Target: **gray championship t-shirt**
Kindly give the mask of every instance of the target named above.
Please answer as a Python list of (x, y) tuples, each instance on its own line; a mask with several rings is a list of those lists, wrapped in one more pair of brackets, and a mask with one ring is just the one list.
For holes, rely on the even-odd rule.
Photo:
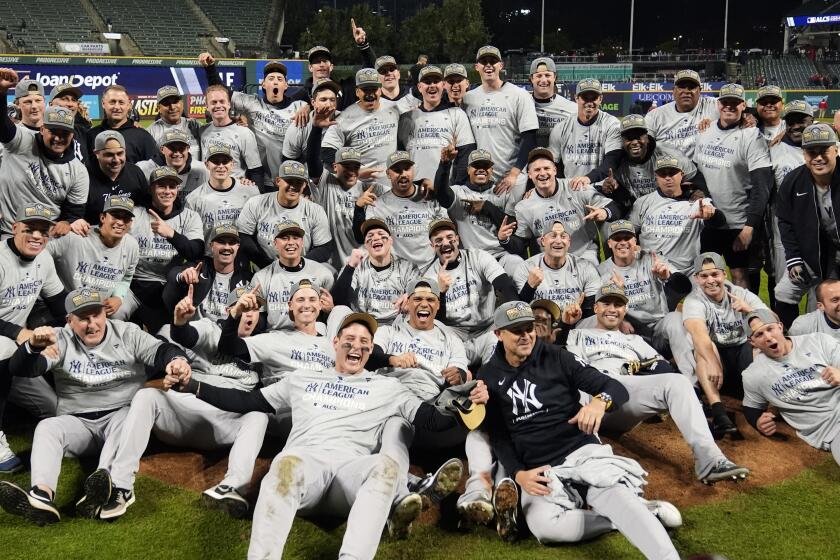
[[(166, 282), (166, 273), (170, 262), (177, 253), (175, 246), (167, 239), (153, 232), (151, 228), (151, 216), (145, 208), (137, 206), (131, 232), (138, 242), (140, 258), (135, 271), (134, 279), (144, 281)], [(185, 208), (176, 215), (164, 220), (170, 226), (178, 233), (183, 235), (190, 240), (204, 240), (201, 219), (195, 211)]]
[(87, 236), (83, 237), (71, 232), (60, 238), (51, 240), (47, 246), (47, 250), (53, 257), (58, 275), (68, 291), (82, 287), (94, 288), (102, 292), (103, 299), (110, 297), (117, 285), (122, 284), (124, 294), (134, 275), (139, 258), (139, 250), (138, 241), (128, 233), (115, 247), (106, 247), (99, 234), (99, 228), (94, 228)]
[[(208, 181), (209, 177), (209, 172), (204, 163), (199, 160), (191, 160), (187, 166), (178, 173), (178, 175), (182, 182), (178, 189), (181, 196), (186, 196), (194, 191), (200, 186)], [(144, 177), (148, 178), (153, 170), (161, 166), (155, 160), (144, 160), (136, 163), (137, 167), (143, 172)]]
[(509, 82), (504, 82), (500, 90), (486, 91), (482, 85), (467, 92), (464, 96), (464, 105), (478, 148), (487, 150), (493, 155), (494, 165), (494, 179), (498, 181), (514, 167), (518, 157), (521, 133), (531, 130), (538, 130), (539, 124), (532, 96), (525, 90)]
[(192, 377), (198, 381), (219, 387), (251, 391), (259, 381), (259, 367), (253, 367), (249, 364), (218, 352), (218, 344), (221, 334), (221, 327), (217, 322), (209, 318), (203, 318), (189, 323), (195, 328), (198, 334), (197, 342), (192, 349), (185, 349), (193, 369)]
[(233, 178), (234, 182), (230, 188), (222, 190), (215, 190), (206, 182), (200, 186), (186, 197), (185, 206), (196, 212), (201, 219), (203, 227), (203, 235), (209, 251), (210, 238), (215, 227), (222, 225), (235, 225), (241, 211), (247, 201), (251, 198), (260, 195), (258, 188), (254, 185), (245, 185)]
[(784, 179), (788, 173), (804, 164), (804, 160), (803, 151), (801, 147), (789, 144), (785, 141), (781, 141), (770, 148), (770, 156), (777, 189), (780, 187)]
[(620, 378), (622, 365), (630, 361), (644, 361), (652, 359), (664, 359), (639, 336), (634, 334), (625, 334), (618, 330), (607, 330), (599, 328), (587, 328), (583, 329), (574, 329), (569, 332), (566, 349), (593, 367), (612, 377)]
[(810, 445), (819, 449), (828, 450), (829, 444), (840, 435), (840, 387), (830, 385), (820, 377), (826, 367), (840, 368), (840, 346), (834, 338), (821, 333), (789, 337), (794, 346), (789, 354), (779, 359), (772, 359), (761, 353), (755, 356), (751, 365), (742, 372), (744, 391), (743, 405), (764, 410), (769, 405), (775, 407), (790, 426), (794, 428), (799, 436)]
[(370, 206), (366, 208), (366, 219), (378, 218), (386, 222), (393, 238), (393, 254), (408, 260), (420, 268), (428, 264), (435, 256), (430, 244), (428, 234), (428, 225), (436, 219), (447, 217), (447, 213), (436, 200), (415, 200), (416, 197), (406, 198), (399, 197), (392, 191), (387, 191), (376, 202), (376, 206)]
[(540, 100), (533, 98), (534, 105), (539, 125), (537, 136), (537, 146), (544, 147), (548, 147), (550, 135), (555, 126), (570, 118), (576, 118), (577, 114), (577, 103), (567, 99), (560, 94), (556, 94), (550, 98), (545, 100)]
[(600, 110), (592, 123), (584, 125), (580, 122), (576, 115), (559, 123), (552, 131), (549, 140), (549, 146), (563, 164), (564, 170), (564, 176), (568, 178), (585, 175), (600, 165), (606, 153), (624, 148), (620, 134), (620, 121), (612, 115)]
[(712, 97), (701, 96), (697, 105), (692, 111), (682, 113), (677, 110), (675, 102), (670, 102), (647, 113), (645, 117), (646, 124), (649, 134), (656, 139), (659, 145), (668, 145), (680, 151), (688, 158), (693, 158), (695, 154), (695, 144), (699, 123), (707, 118), (714, 123), (719, 119), (719, 115), (716, 98)]
[(646, 161), (640, 164), (634, 164), (625, 157), (615, 173), (615, 180), (636, 199), (651, 193), (657, 190), (654, 168), (657, 160), (664, 157), (672, 157), (677, 159), (684, 174), (685, 179), (690, 180), (696, 175), (697, 169), (693, 162), (681, 152), (671, 147), (657, 145), (651, 157)]
[(262, 163), (258, 146), (254, 133), (249, 129), (233, 123), (219, 127), (211, 123), (202, 128), (200, 137), (201, 145), (201, 152), (206, 161), (211, 146), (216, 145), (224, 146), (229, 150), (234, 162), (234, 167), (231, 174), (235, 177), (244, 177), (247, 170), (261, 167)]
[(840, 342), (840, 327), (836, 327), (831, 324), (824, 311), (820, 310), (815, 310), (811, 312), (800, 316), (795, 319), (788, 332), (790, 336), (801, 335), (813, 333), (821, 333), (826, 334)]
[[(500, 245), (497, 237), (498, 227), (484, 214), (471, 214), (467, 208), (467, 203), (483, 201), (491, 203), (508, 215), (515, 216), (515, 204), (521, 200), (524, 193), (526, 184), (526, 180), (517, 180), (512, 189), (501, 195), (494, 193), (494, 185), (490, 185), (484, 190), (474, 190), (465, 185), (453, 185), (454, 201), (451, 207), (447, 210), (450, 218), (456, 223), (463, 247), (474, 249), (480, 249), (486, 251), (497, 258), (506, 253), (505, 249)], [(523, 173), (520, 177), (526, 177)]]
[(355, 311), (368, 313), (374, 316), (380, 325), (392, 323), (399, 313), (394, 304), (397, 299), (407, 292), (414, 281), (420, 277), (419, 269), (410, 261), (392, 255), (391, 265), (379, 271), (373, 266), (368, 258), (363, 259), (359, 266), (355, 270), (352, 277), (351, 284), (354, 298), (350, 306)]
[(333, 276), (329, 269), (322, 264), (308, 259), (303, 259), (303, 266), (293, 271), (286, 270), (277, 259), (270, 265), (258, 271), (251, 280), (250, 288), (259, 284), (260, 288), (257, 293), (266, 301), (267, 321), (267, 329), (272, 330), (291, 328), (293, 324), (288, 315), (288, 302), (291, 296), (291, 289), (292, 285), (303, 279), (312, 280), (329, 291), (332, 287), (334, 282)]
[(53, 259), (45, 249), (32, 260), (23, 260), (14, 253), (8, 245), (13, 241), (9, 239), (0, 241), (0, 319), (25, 327), (27, 318), (31, 312), (38, 297), (42, 294), (48, 298), (59, 294), (65, 289), (56, 271)]
[[(649, 252), (641, 251), (629, 266), (624, 267), (616, 264), (612, 258), (602, 262), (598, 267), (602, 284), (610, 284), (613, 273), (618, 275), (623, 281), (625, 294), (629, 300), (627, 306), (627, 315), (645, 325), (651, 325), (663, 318), (668, 311), (668, 306), (663, 282), (652, 273), (653, 259)], [(665, 258), (660, 256), (659, 260), (669, 266)]]
[(533, 300), (546, 299), (553, 301), (562, 308), (569, 304), (578, 302), (581, 295), (587, 297), (596, 295), (600, 287), (600, 278), (594, 265), (586, 259), (568, 256), (565, 264), (560, 269), (552, 269), (545, 264), (541, 253), (526, 260), (518, 266), (513, 279), (517, 289), (521, 291), (527, 281), (529, 269), (537, 267), (543, 271), (543, 282), (536, 288)]
[[(200, 144), (189, 125), (190, 121), (185, 117), (181, 117), (178, 123), (170, 124), (160, 118), (156, 120), (148, 126), (147, 130), (159, 146), (166, 131), (175, 129), (182, 130), (187, 136), (189, 140), (189, 151), (194, 162), (201, 162)], [(198, 121), (195, 121), (196, 127), (198, 129)]]
[(401, 111), (399, 104), (382, 98), (378, 109), (371, 112), (363, 110), (357, 103), (344, 110), (336, 119), (336, 124), (328, 128), (322, 139), (322, 147), (338, 150), (343, 147), (352, 147), (362, 154), (362, 166), (386, 169), (388, 156), (397, 150), (398, 127)]
[[(716, 345), (726, 347), (736, 346), (746, 342), (747, 338), (743, 328), (743, 319), (746, 315), (733, 309), (729, 297), (725, 296), (720, 303), (712, 301), (696, 285), (693, 290), (686, 298), (683, 305), (683, 322), (692, 319), (699, 319), (705, 322), (711, 339)], [(725, 286), (727, 291), (742, 299), (754, 310), (760, 308), (767, 308), (758, 296), (743, 288), (726, 281)]]
[(403, 114), (400, 120), (398, 134), (400, 142), (410, 154), (415, 164), (415, 180), (424, 179), (434, 180), (440, 161), (441, 150), (455, 140), (457, 148), (476, 143), (466, 113), (459, 107), (441, 105), (435, 111), (428, 111), (418, 108)]
[(319, 372), (333, 368), (335, 364), (335, 352), (331, 341), (328, 337), (320, 335), (310, 335), (298, 330), (281, 330), (268, 332), (243, 338), (250, 354), (252, 363), (263, 365), (262, 383), (266, 386), (275, 383), (291, 372), (297, 370), (303, 370)]

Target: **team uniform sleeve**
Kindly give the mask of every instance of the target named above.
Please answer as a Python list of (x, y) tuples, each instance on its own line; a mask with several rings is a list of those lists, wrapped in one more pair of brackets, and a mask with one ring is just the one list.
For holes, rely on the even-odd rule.
[(523, 261), (518, 264), (513, 276), (513, 281), (518, 291), (521, 291), (527, 282), (529, 267), (528, 269), (530, 263), (527, 261)]
[(532, 230), (530, 221), (527, 216), (525, 210), (524, 200), (516, 204), (514, 209), (515, 213), (516, 229), (513, 235), (526, 240), (535, 238), (539, 235)]
[(490, 254), (482, 251), (476, 253), (478, 257), (477, 262), (478, 268), (482, 275), (486, 278), (488, 282), (493, 283), (498, 278), (505, 274), (504, 268)]
[(64, 292), (64, 287), (56, 271), (54, 262), (52, 258), (49, 258), (44, 260), (46, 270), (45, 271), (44, 283), (41, 288), (41, 293), (47, 297), (53, 297)]
[(346, 133), (343, 129), (340, 116), (337, 124), (329, 127), (323, 137), (321, 144), (322, 149), (328, 149), (337, 150), (343, 147), (346, 141)]
[(286, 410), (291, 408), (292, 402), (289, 377), (284, 377), (283, 379), (259, 390), (262, 396), (275, 411)]
[(608, 153), (619, 150), (619, 151), (623, 151), (623, 141), (620, 134), (620, 121), (617, 119), (608, 119), (605, 129), (604, 152), (608, 154)]
[(311, 235), (313, 247), (324, 245), (330, 242), (333, 238), (331, 233), (329, 221), (325, 211), (320, 205), (314, 204), (310, 207), (314, 210), (311, 212), (312, 224)]
[(582, 330), (574, 329), (569, 331), (566, 343), (566, 349), (572, 354), (585, 361), (587, 360), (587, 356), (585, 348), (581, 342)]
[(691, 297), (687, 297), (684, 302), (682, 312), (684, 321), (690, 319), (698, 319), (706, 322), (706, 315), (704, 306), (697, 298)]
[(765, 410), (768, 406), (768, 401), (763, 395), (762, 388), (760, 385), (759, 376), (760, 368), (766, 367), (766, 364), (762, 364), (761, 360), (757, 362), (755, 361), (743, 371), (742, 375), (744, 394), (742, 402), (742, 406), (761, 410)]
[(68, 190), (65, 202), (74, 205), (78, 205), (85, 206), (88, 200), (89, 186), (90, 181), (88, 171), (81, 163), (77, 161), (78, 165), (72, 165), (74, 173), (73, 174), (74, 179)]
[(585, 297), (591, 297), (596, 296), (600, 287), (600, 278), (596, 268), (589, 262), (583, 259), (579, 259), (578, 262), (583, 264), (579, 272), (582, 288)]
[(288, 346), (288, 340), (280, 332), (272, 331), (246, 337), (241, 339), (247, 347), (250, 357), (250, 363), (262, 363), (270, 367), (276, 367), (283, 364), (279, 364), (277, 359), (283, 356), (275, 351), (279, 347)]
[(252, 197), (246, 201), (237, 218), (235, 224), (240, 233), (248, 235), (252, 235), (256, 233), (257, 228), (257, 224), (259, 220), (257, 213), (259, 201), (258, 197)]

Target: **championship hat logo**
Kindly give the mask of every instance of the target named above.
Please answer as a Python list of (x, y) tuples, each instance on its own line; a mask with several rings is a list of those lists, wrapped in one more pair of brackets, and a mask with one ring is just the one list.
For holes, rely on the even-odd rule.
[(517, 304), (506, 311), (507, 318), (510, 320), (516, 320), (524, 318), (534, 318), (533, 311), (529, 305), (523, 302), (518, 302)]

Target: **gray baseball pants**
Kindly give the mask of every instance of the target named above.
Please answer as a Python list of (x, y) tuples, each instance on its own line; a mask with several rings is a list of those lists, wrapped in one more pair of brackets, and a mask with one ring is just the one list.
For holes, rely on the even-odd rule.
[(383, 453), (345, 458), (334, 452), (289, 448), (276, 455), (262, 483), (254, 514), (248, 559), (281, 559), (287, 538), (296, 514), (312, 515), (349, 516), (338, 559), (372, 559), (376, 553), (383, 529), (388, 518), (399, 478), (399, 466), (395, 460)]
[(220, 484), (230, 485), (242, 493), (251, 481), (255, 461), (263, 442), (268, 420), (266, 414), (259, 412), (240, 414), (223, 411), (199, 399), (194, 395), (145, 387), (136, 393), (124, 422), (110, 473), (115, 487), (132, 489), (142, 455), (148, 445), (150, 434), (154, 431), (156, 437), (166, 444), (184, 446), (205, 450), (210, 450), (232, 445), (228, 462), (228, 470)]
[(674, 311), (668, 313), (654, 325), (650, 344), (659, 352), (664, 352), (669, 349), (680, 371), (685, 375), (694, 376), (695, 363), (693, 342), (683, 324), (683, 318), (681, 312)]
[(43, 420), (37, 425), (33, 438), (31, 458), (31, 484), (45, 486), (55, 491), (60, 473), (62, 457), (73, 456), (77, 457), (99, 453), (99, 468), (110, 468), (115, 454), (117, 442), (129, 408), (123, 407), (101, 418), (92, 420), (70, 415), (63, 415)]
[(835, 462), (840, 466), (840, 435), (831, 442), (831, 451), (833, 455)]
[(586, 501), (592, 510), (576, 509), (566, 509), (543, 496), (534, 496), (523, 492), (521, 502), (528, 527), (541, 544), (572, 543), (596, 537), (614, 529), (619, 531), (649, 559), (662, 560), (679, 560), (679, 556), (664, 528), (633, 490), (620, 484), (604, 488), (588, 487)]

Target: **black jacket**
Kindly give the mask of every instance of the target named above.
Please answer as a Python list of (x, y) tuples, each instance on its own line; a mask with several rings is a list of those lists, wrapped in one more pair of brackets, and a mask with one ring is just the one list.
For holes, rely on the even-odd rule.
[(564, 349), (554, 345), (546, 345), (538, 339), (529, 357), (516, 369), (506, 362), (503, 346), (499, 342), (491, 359), (478, 370), (478, 379), (484, 380), (490, 393), (485, 424), (495, 452), (512, 478), (519, 471), (547, 465), (555, 466), (563, 463), (567, 455), (584, 445), (600, 442), (596, 436), (586, 434), (569, 421), (581, 408), (579, 390), (594, 395), (606, 392), (613, 398), (612, 412), (628, 400), (628, 392), (621, 383), (590, 366)]
[(92, 155), (94, 152), (94, 144), (96, 136), (101, 132), (108, 130), (115, 130), (121, 133), (125, 139), (126, 147), (126, 158), (128, 162), (135, 163), (151, 159), (159, 152), (158, 146), (151, 134), (143, 128), (137, 127), (133, 121), (129, 120), (121, 126), (115, 129), (108, 124), (106, 118), (98, 125), (90, 129), (87, 134), (88, 150)]
[[(833, 251), (832, 241), (822, 232), (819, 211), (817, 206), (816, 191), (810, 171), (803, 165), (788, 173), (782, 183), (777, 194), (776, 209), (781, 240), (784, 248), (787, 269), (804, 263), (818, 279), (825, 276), (828, 257)], [(840, 167), (833, 172), (830, 188), (832, 204), (835, 211), (835, 222), (837, 221), (836, 212), (840, 210)], [(840, 165), (840, 156), (836, 164)]]
[[(166, 307), (170, 312), (174, 311), (175, 306), (187, 293), (188, 285), (178, 281), (177, 276), (186, 268), (197, 265), (197, 262), (191, 262), (170, 268), (167, 274), (167, 282), (163, 292), (163, 301)], [(212, 257), (206, 256), (199, 260), (204, 263), (199, 278), (199, 282), (194, 287), (193, 301), (196, 308), (207, 297), (214, 282), (216, 273)], [(247, 259), (237, 258), (234, 265), (234, 270), (230, 279), (229, 292), (238, 286), (245, 286), (250, 282), (252, 275)]]
[(89, 175), (89, 190), (88, 199), (85, 210), (85, 219), (92, 225), (99, 224), (101, 212), (106, 198), (119, 195), (127, 196), (133, 200), (136, 206), (148, 206), (149, 202), (148, 192), (148, 182), (142, 171), (135, 164), (126, 162), (125, 166), (116, 179), (112, 180), (103, 173), (95, 156), (88, 163), (87, 167)]

